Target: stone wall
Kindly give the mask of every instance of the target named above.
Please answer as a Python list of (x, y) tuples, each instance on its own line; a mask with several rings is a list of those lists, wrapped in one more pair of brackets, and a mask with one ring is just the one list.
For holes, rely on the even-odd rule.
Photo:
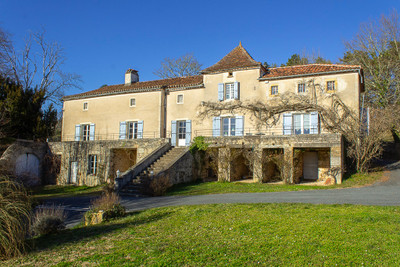
[(194, 180), (194, 158), (192, 154), (190, 153), (188, 149), (186, 149), (182, 154), (177, 157), (179, 159), (171, 164), (170, 166), (166, 166), (166, 171), (159, 173), (158, 177), (159, 176), (161, 176), (166, 175), (170, 180), (172, 184), (186, 183)]
[[(116, 140), (108, 141), (83, 141), (77, 142), (73, 141), (67, 142), (50, 142), (49, 146), (52, 153), (58, 155), (62, 155), (61, 166), (61, 170), (57, 180), (57, 184), (66, 184), (70, 183), (71, 167), (71, 162), (77, 162), (78, 166), (76, 183), (79, 185), (95, 186), (105, 182), (112, 182), (116, 176), (114, 162), (118, 157), (116, 158), (113, 152), (117, 149), (121, 151), (125, 149), (130, 153), (134, 150), (136, 151), (136, 156), (135, 161), (140, 161), (159, 147), (169, 142), (169, 139), (159, 138), (155, 138), (153, 139)], [(89, 164), (88, 159), (89, 155), (97, 155), (97, 171), (96, 175), (88, 174)]]

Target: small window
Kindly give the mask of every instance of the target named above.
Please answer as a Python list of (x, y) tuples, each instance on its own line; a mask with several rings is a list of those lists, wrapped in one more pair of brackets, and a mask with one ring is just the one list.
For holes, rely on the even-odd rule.
[(84, 102), (83, 105), (83, 110), (88, 110), (88, 102)]
[(184, 98), (183, 94), (179, 94), (178, 96), (177, 94), (177, 104), (183, 104), (184, 100)]
[(276, 84), (275, 86), (271, 86), (271, 95), (273, 96), (278, 95), (278, 87)]
[(95, 175), (97, 174), (97, 155), (89, 155), (88, 160), (88, 174)]
[(136, 105), (136, 99), (135, 98), (131, 98), (130, 101), (130, 107), (135, 107)]
[(228, 72), (228, 78), (232, 78), (233, 76), (233, 72)]
[(335, 91), (336, 89), (336, 81), (327, 81), (326, 86), (327, 90), (326, 91), (330, 93)]
[(225, 86), (225, 100), (234, 99), (234, 84), (232, 83), (226, 83)]
[(298, 83), (298, 92), (299, 94), (304, 93), (306, 92), (306, 88), (304, 83), (300, 83), (299, 85)]

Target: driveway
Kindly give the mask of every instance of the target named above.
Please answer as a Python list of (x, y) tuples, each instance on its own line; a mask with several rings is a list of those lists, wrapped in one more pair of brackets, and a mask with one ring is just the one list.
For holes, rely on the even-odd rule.
[[(342, 189), (317, 190), (259, 193), (240, 193), (218, 194), (191, 196), (177, 196), (155, 197), (144, 198), (122, 197), (121, 203), (126, 207), (127, 211), (137, 211), (151, 208), (160, 207), (183, 205), (214, 204), (223, 203), (299, 203), (322, 204), (348, 204), (369, 205), (392, 206), (400, 206), (400, 162), (387, 166), (390, 171), (389, 175), (389, 179), (365, 187)], [(77, 224), (81, 219), (83, 213), (88, 210), (92, 197), (76, 197), (72, 198), (61, 198), (48, 200), (47, 203), (53, 203), (63, 206), (67, 213), (67, 224), (69, 227)]]

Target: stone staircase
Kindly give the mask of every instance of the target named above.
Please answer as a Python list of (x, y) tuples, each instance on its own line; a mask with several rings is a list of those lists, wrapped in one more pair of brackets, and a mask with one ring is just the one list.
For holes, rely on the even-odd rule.
[(143, 171), (137, 176), (129, 183), (125, 186), (124, 186), (120, 192), (121, 195), (124, 195), (138, 197), (147, 197), (147, 190), (152, 177), (167, 169), (172, 163), (176, 161), (179, 157), (187, 148), (185, 147), (173, 147), (165, 153), (151, 164), (147, 169)]

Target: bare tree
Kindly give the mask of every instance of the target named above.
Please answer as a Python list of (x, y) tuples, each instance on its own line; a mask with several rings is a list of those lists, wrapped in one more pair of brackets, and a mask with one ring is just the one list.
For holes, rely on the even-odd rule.
[(153, 72), (157, 76), (164, 79), (167, 78), (183, 77), (187, 76), (198, 75), (200, 71), (202, 66), (192, 54), (186, 54), (176, 59), (172, 58), (165, 58), (161, 63), (161, 68)]
[(284, 93), (270, 102), (254, 101), (209, 102), (203, 102), (198, 109), (198, 114), (200, 118), (219, 116), (223, 113), (240, 113), (244, 115), (249, 115), (252, 120), (255, 121), (258, 130), (264, 127), (269, 128), (276, 126), (281, 119), (283, 113), (296, 111), (299, 112), (307, 112), (318, 111), (323, 127), (329, 132), (342, 134), (349, 143), (347, 148), (348, 154), (355, 162), (357, 171), (362, 172), (367, 172), (371, 160), (379, 156), (382, 150), (382, 141), (384, 137), (384, 133), (394, 124), (399, 123), (400, 117), (400, 110), (397, 106), (393, 106), (389, 109), (375, 108), (371, 108), (368, 128), (362, 119), (360, 119), (359, 111), (352, 109), (348, 106), (335, 94), (325, 94), (325, 88), (312, 79), (307, 81), (307, 85), (310, 95), (299, 95), (291, 93)]
[[(17, 51), (10, 41), (0, 42), (0, 54), (7, 65), (2, 68), (2, 72), (17, 82), (26, 89), (33, 88), (44, 91), (46, 99), (58, 105), (60, 99), (68, 88), (79, 88), (80, 81), (80, 76), (76, 74), (63, 72), (61, 68), (65, 62), (66, 58), (64, 54), (63, 49), (57, 42), (50, 42), (46, 40), (44, 31), (30, 33), (25, 40), (25, 44), (22, 50)], [(0, 31), (0, 39), (2, 35)]]

